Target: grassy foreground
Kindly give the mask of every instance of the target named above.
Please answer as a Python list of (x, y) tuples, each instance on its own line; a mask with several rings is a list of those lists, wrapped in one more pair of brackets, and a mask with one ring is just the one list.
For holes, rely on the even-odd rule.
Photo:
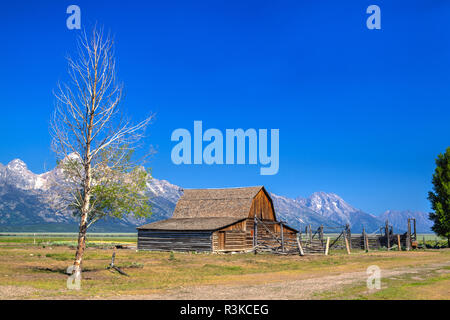
[[(38, 242), (31, 238), (9, 237), (0, 237), (0, 299), (80, 299), (91, 298), (163, 298), (178, 297), (174, 294), (186, 290), (195, 297), (196, 288), (216, 288), (207, 296), (211, 299), (219, 299), (224, 297), (214, 295), (218, 288), (225, 290), (234, 287), (244, 289), (250, 287), (260, 291), (264, 299), (264, 289), (279, 284), (290, 284), (303, 283), (306, 287), (308, 280), (338, 277), (342, 275), (357, 275), (362, 279), (350, 283), (344, 281), (335, 286), (311, 287), (311, 294), (305, 295), (282, 291), (290, 290), (288, 285), (275, 296), (281, 298), (334, 299), (450, 299), (450, 250), (420, 250), (408, 252), (389, 251), (365, 252), (358, 251), (348, 255), (343, 252), (332, 251), (330, 256), (282, 256), (266, 254), (229, 254), (225, 255), (209, 254), (150, 252), (137, 252), (133, 250), (116, 250), (116, 265), (123, 269), (130, 277), (124, 276), (106, 268), (111, 260), (112, 250), (110, 245), (114, 243), (135, 243), (133, 238), (122, 237), (102, 239), (92, 238), (86, 251), (84, 260), (81, 290), (69, 290), (66, 286), (67, 276), (64, 272), (72, 263), (74, 255), (73, 239), (51, 238)], [(365, 279), (365, 271), (369, 265), (378, 265), (382, 271), (382, 290), (367, 290)], [(235, 299), (258, 298), (258, 297), (233, 296)], [(396, 274), (389, 276), (390, 270), (401, 270)]]

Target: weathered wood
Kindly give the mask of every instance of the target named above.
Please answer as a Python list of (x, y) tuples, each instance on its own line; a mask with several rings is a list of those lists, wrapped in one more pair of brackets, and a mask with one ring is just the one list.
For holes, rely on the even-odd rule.
[(219, 231), (218, 234), (218, 250), (224, 250), (225, 248), (225, 232), (223, 231)]
[(126, 276), (130, 276), (119, 268), (120, 267), (115, 266), (116, 247), (115, 246), (113, 252), (110, 265), (106, 268), (109, 269), (113, 269), (120, 273), (121, 274)]
[(365, 229), (363, 226), (362, 235), (362, 236), (364, 244), (364, 250), (366, 253), (368, 249), (366, 243), (366, 236)]
[[(214, 251), (218, 250), (222, 251), (248, 249), (248, 250), (257, 249), (262, 246), (273, 246), (274, 250), (287, 252), (297, 249), (295, 238), (296, 230), (284, 224), (284, 221), (277, 221), (272, 201), (266, 190), (263, 187), (252, 200), (249, 212), (246, 219), (240, 220), (219, 230), (204, 230), (207, 234), (206, 236), (199, 231), (182, 230), (183, 224), (178, 224), (168, 225), (166, 231), (163, 226), (154, 225), (154, 229), (151, 229), (151, 224), (145, 226), (145, 228), (139, 228), (138, 235), (138, 249), (145, 250), (151, 250), (176, 251), (180, 250), (195, 251)], [(191, 213), (184, 218), (193, 218), (197, 215), (193, 209)], [(224, 210), (224, 216), (232, 214)], [(168, 229), (173, 227), (178, 229)]]
[(401, 251), (401, 243), (400, 236), (401, 235), (397, 234), (397, 241), (398, 247), (398, 251)]
[(311, 244), (312, 242), (312, 233), (311, 224), (309, 224), (309, 240)]
[(349, 243), (347, 236), (347, 234), (345, 231), (344, 235), (345, 247), (346, 245), (347, 254), (350, 254), (350, 250)]
[(304, 252), (302, 246), (300, 238), (300, 236), (301, 235), (297, 234), (297, 243), (300, 255), (303, 256), (304, 256)]
[(325, 249), (325, 255), (329, 255), (328, 254), (329, 249), (330, 237), (327, 237), (327, 239)]
[(347, 239), (351, 240), (349, 242), (349, 246), (350, 250), (352, 248), (352, 244), (351, 239), (352, 239), (350, 226), (349, 224), (346, 224)]
[(334, 246), (343, 235), (343, 233), (342, 231), (339, 235), (333, 242), (330, 246), (330, 248), (333, 247), (333, 244)]
[(275, 221), (275, 212), (271, 201), (270, 200), (269, 195), (264, 192), (264, 190), (260, 190), (260, 191), (254, 198), (250, 209), (249, 218), (254, 218), (252, 217), (256, 216), (261, 219), (265, 219), (273, 221)]
[(408, 224), (407, 229), (406, 245), (406, 249), (408, 252), (411, 248), (411, 223), (409, 217), (407, 221)]
[(114, 267), (115, 259), (116, 252), (116, 248), (114, 248), (111, 260), (110, 267)]
[(322, 243), (322, 247), (323, 245), (324, 237), (323, 230), (324, 228), (323, 223), (320, 227), (319, 232), (319, 238)]
[(255, 248), (257, 245), (257, 231), (258, 233), (257, 226), (257, 219), (255, 214), (254, 218), (253, 231), (254, 229), (253, 234), (253, 244)]
[(280, 239), (278, 239), (277, 235), (272, 232), (265, 224), (264, 222), (257, 219), (257, 221), (261, 226), (262, 224), (263, 229), (260, 229), (263, 231), (262, 234), (266, 233), (266, 239), (275, 240), (281, 245), (283, 245)]
[(138, 250), (163, 251), (212, 251), (212, 247), (213, 243), (212, 238), (212, 232), (201, 232), (197, 231), (189, 232), (184, 231), (180, 232), (173, 231), (171, 232), (144, 230), (138, 230)]
[(365, 234), (365, 240), (366, 248), (366, 252), (368, 252), (370, 248), (369, 242), (369, 238), (367, 234)]
[(390, 237), (389, 226), (389, 222), (390, 221), (386, 220), (385, 225), (385, 230), (387, 245), (388, 251), (390, 248)]

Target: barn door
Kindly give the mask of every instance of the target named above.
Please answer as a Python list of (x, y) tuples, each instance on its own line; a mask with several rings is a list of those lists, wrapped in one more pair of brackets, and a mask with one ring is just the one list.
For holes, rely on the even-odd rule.
[(225, 231), (219, 231), (218, 236), (219, 236), (218, 238), (219, 248), (217, 249), (221, 250), (224, 250), (225, 248)]

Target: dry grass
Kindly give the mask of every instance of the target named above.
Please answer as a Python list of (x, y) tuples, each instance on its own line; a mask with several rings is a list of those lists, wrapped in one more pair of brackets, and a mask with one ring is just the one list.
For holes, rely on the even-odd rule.
[[(402, 270), (401, 275), (411, 270), (423, 268), (433, 265), (436, 273), (450, 263), (450, 250), (434, 250), (407, 252), (359, 252), (348, 255), (336, 252), (329, 256), (308, 256), (310, 257), (242, 254), (226, 255), (208, 254), (174, 253), (174, 259), (170, 259), (170, 253), (160, 252), (137, 252), (133, 250), (117, 250), (116, 262), (130, 277), (123, 276), (106, 268), (110, 262), (112, 250), (95, 248), (87, 248), (84, 261), (82, 289), (78, 291), (66, 289), (67, 276), (64, 272), (71, 263), (74, 256), (74, 250), (64, 246), (46, 247), (9, 243), (0, 247), (0, 299), (105, 298), (149, 298), (153, 299), (176, 298), (236, 299), (245, 298), (248, 293), (251, 299), (261, 298), (276, 299), (340, 298), (326, 292), (338, 292), (340, 288), (347, 291), (348, 295), (342, 298), (361, 298), (356, 291), (350, 293), (348, 286), (355, 287), (353, 279), (357, 279), (356, 288), (364, 280), (366, 267), (376, 264), (384, 271), (393, 270)], [(443, 279), (426, 286), (412, 288), (425, 295), (435, 289), (441, 292), (440, 298), (449, 298), (448, 287), (448, 279), (441, 275)], [(380, 298), (374, 295), (367, 298)]]

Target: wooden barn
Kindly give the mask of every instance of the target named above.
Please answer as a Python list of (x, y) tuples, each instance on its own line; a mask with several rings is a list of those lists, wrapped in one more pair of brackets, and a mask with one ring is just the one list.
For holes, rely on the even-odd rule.
[(178, 201), (172, 218), (152, 223), (138, 227), (138, 250), (171, 251), (197, 251), (218, 252), (251, 251), (258, 247), (275, 248), (284, 252), (289, 243), (296, 243), (296, 230), (277, 220), (271, 197), (263, 186), (251, 187), (216, 189), (186, 189), (183, 196)]

